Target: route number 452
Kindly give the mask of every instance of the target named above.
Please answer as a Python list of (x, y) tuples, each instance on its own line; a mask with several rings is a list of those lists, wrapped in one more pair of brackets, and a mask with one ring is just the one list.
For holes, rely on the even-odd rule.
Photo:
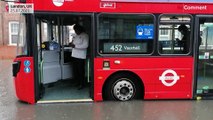
[(112, 45), (110, 48), (110, 50), (117, 52), (121, 52), (122, 50), (122, 45)]

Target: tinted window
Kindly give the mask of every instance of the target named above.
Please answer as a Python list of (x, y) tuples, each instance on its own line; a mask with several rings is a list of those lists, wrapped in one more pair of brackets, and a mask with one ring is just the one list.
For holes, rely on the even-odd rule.
[(149, 54), (153, 51), (154, 31), (154, 18), (152, 15), (148, 15), (122, 14), (101, 14), (100, 16), (99, 14), (98, 29), (98, 37), (99, 49), (99, 53), (104, 54)]

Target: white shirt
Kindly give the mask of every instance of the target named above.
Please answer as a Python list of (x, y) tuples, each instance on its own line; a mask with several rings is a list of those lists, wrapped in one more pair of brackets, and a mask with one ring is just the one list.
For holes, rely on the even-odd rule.
[(79, 35), (75, 35), (73, 38), (73, 43), (75, 46), (72, 50), (72, 57), (82, 59), (86, 59), (87, 50), (89, 41), (89, 38), (87, 34), (86, 33), (82, 33)]

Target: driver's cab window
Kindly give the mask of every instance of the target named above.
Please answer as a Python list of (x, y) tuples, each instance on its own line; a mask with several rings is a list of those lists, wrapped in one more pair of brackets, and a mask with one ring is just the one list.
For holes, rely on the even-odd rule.
[(188, 54), (190, 51), (191, 38), (192, 34), (191, 29), (191, 20), (192, 20), (190, 15), (161, 15), (159, 21), (159, 34), (158, 38), (159, 52), (161, 54)]

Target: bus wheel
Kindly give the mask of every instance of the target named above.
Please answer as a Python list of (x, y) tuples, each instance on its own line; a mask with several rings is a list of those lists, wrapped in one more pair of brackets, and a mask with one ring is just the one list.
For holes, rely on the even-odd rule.
[(107, 85), (105, 90), (104, 91), (104, 96), (106, 99), (107, 100), (112, 100), (127, 101), (129, 100), (138, 98), (139, 95), (140, 97), (140, 91), (141, 93), (140, 89), (141, 89), (137, 83), (137, 80), (133, 77), (132, 76), (127, 74), (128, 75), (123, 74), (123, 75), (118, 74), (120, 75), (116, 75), (111, 78)]

